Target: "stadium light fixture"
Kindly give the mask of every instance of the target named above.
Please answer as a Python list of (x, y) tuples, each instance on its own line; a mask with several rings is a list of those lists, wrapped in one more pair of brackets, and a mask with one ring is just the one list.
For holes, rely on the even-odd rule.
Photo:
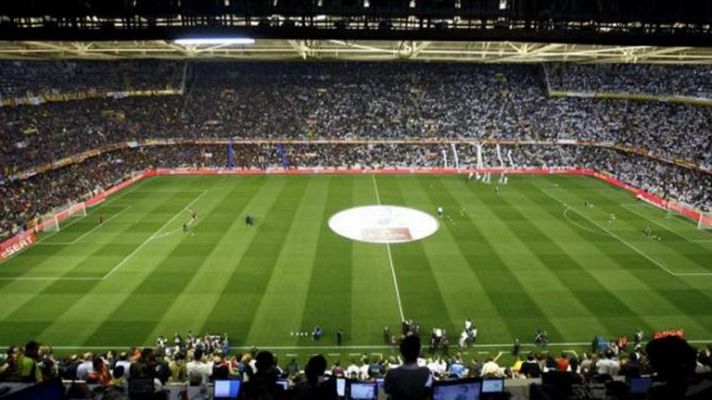
[(227, 37), (213, 37), (211, 38), (187, 38), (177, 39), (173, 42), (180, 45), (196, 46), (231, 45), (249, 45), (255, 43), (255, 39), (249, 38)]

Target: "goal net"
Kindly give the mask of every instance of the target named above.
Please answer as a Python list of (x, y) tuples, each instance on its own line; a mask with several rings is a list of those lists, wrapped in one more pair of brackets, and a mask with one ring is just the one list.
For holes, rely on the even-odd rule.
[(85, 203), (83, 202), (72, 205), (68, 209), (63, 212), (68, 213), (67, 217), (83, 217), (87, 215)]
[(55, 232), (59, 231), (59, 222), (58, 217), (55, 215), (41, 221), (41, 222), (37, 227), (37, 231), (44, 232)]
[(85, 203), (81, 202), (70, 206), (52, 216), (45, 218), (39, 223), (36, 230), (43, 232), (55, 232), (60, 230), (60, 222), (66, 219), (76, 217), (83, 217), (87, 215)]

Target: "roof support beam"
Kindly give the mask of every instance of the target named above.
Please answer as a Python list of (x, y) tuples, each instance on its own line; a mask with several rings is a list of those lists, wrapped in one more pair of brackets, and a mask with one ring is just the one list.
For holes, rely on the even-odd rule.
[(650, 63), (699, 63), (712, 64), (712, 48), (688, 47), (616, 46), (550, 43), (490, 42), (393, 41), (292, 40), (265, 39), (256, 41), (253, 45), (239, 45), (183, 46), (164, 40), (111, 42), (100, 41), (90, 42), (0, 42), (0, 59), (127, 59), (138, 58), (183, 59), (234, 59), (239, 60), (298, 59), (389, 60), (405, 59), (417, 60), (485, 62), (524, 62), (563, 61), (597, 63), (641, 62)]

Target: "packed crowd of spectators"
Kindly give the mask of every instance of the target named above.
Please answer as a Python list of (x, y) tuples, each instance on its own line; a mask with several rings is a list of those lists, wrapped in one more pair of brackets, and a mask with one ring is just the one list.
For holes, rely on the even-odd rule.
[[(425, 390), (435, 382), (469, 378), (542, 379), (543, 384), (567, 387), (597, 383), (611, 383), (612, 389), (630, 379), (645, 376), (654, 376), (659, 383), (650, 390), (649, 399), (706, 398), (693, 396), (712, 391), (709, 384), (712, 370), (712, 345), (694, 349), (679, 337), (666, 337), (645, 343), (637, 331), (631, 341), (624, 335), (601, 348), (595, 338), (590, 352), (565, 351), (557, 354), (545, 345), (537, 345), (534, 351), (522, 352), (519, 342), (515, 342), (510, 353), (504, 358), (465, 356), (462, 348), (425, 350), (418, 335), (407, 335), (394, 344), (394, 348), (400, 348), (400, 355), (386, 353), (385, 357), (364, 354), (342, 363), (338, 358), (332, 358), (331, 363), (321, 355), (313, 356), (302, 366), (296, 357), (281, 361), (271, 351), (252, 348), (243, 352), (230, 348), (227, 335), (209, 334), (194, 336), (189, 331), (185, 338), (176, 332), (170, 340), (163, 336), (157, 338), (155, 347), (134, 348), (100, 353), (69, 353), (57, 356), (50, 347), (31, 341), (23, 347), (10, 345), (0, 361), (0, 382), (39, 382), (58, 377), (66, 381), (81, 381), (110, 388), (119, 393), (127, 393), (127, 382), (132, 379), (151, 379), (157, 392), (170, 385), (206, 386), (220, 380), (239, 379), (244, 383), (243, 399), (333, 399), (325, 393), (336, 388), (325, 383), (332, 377), (368, 382), (384, 379), (383, 389), (395, 399), (425, 399)], [(692, 391), (693, 397), (676, 396)], [(286, 383), (286, 388), (277, 384), (278, 379)], [(696, 386), (697, 393), (689, 389)]]
[(130, 177), (132, 172), (161, 167), (204, 167), (225, 166), (226, 152), (222, 146), (180, 146), (172, 147), (156, 146), (149, 149), (129, 149), (104, 154), (97, 157), (90, 158), (79, 164), (75, 164), (36, 175), (28, 179), (15, 181), (0, 185), (0, 196), (2, 200), (0, 226), (0, 238), (4, 239), (10, 235), (26, 229), (28, 222), (51, 211), (85, 199)]
[(105, 95), (112, 92), (167, 90), (180, 90), (182, 81), (184, 62), (145, 60), (101, 62), (102, 61), (70, 61), (0, 61), (0, 100), (34, 97), (42, 98), (87, 93), (94, 95)]
[[(646, 149), (655, 154), (683, 159), (705, 166), (712, 166), (712, 112), (706, 107), (682, 104), (587, 98), (548, 98), (540, 65), (492, 65), (417, 63), (335, 63), (189, 63), (184, 95), (94, 99), (51, 103), (35, 106), (4, 107), (0, 111), (0, 176), (7, 177), (25, 169), (95, 148), (121, 142), (159, 137), (188, 138), (240, 137), (249, 139), (282, 138), (302, 139), (415, 138), (441, 139), (445, 138), (535, 140), (567, 139), (614, 143)], [(151, 83), (154, 71), (161, 71), (162, 62), (153, 61), (128, 65), (146, 74), (133, 73)]]
[[(123, 149), (87, 159), (83, 162), (36, 175), (28, 179), (15, 181), (0, 185), (0, 195), (3, 199), (0, 223), (0, 238), (5, 238), (26, 228), (27, 222), (52, 210), (86, 198), (129, 177), (131, 173), (152, 168), (225, 168), (228, 164), (228, 145), (214, 145), (182, 144), (178, 145), (160, 145)], [(629, 184), (665, 198), (678, 200), (707, 211), (712, 210), (712, 175), (695, 170), (615, 150), (588, 146), (564, 145), (499, 145), (483, 145), (482, 150), (482, 167), (552, 168), (565, 167), (583, 167), (605, 172)], [(371, 144), (234, 144), (233, 149), (233, 167), (242, 169), (305, 168), (348, 168), (363, 169), (396, 168), (402, 169), (423, 168), (454, 167), (456, 158), (452, 146), (439, 144)], [(477, 146), (461, 144), (455, 147), (460, 168), (478, 168)]]
[[(482, 152), (486, 154), (485, 159), (490, 161), (485, 166), (494, 167), (511, 166), (537, 168), (576, 167), (590, 168), (600, 172), (604, 172), (624, 182), (658, 196), (692, 205), (706, 212), (712, 211), (712, 175), (694, 169), (690, 169), (621, 151), (598, 147), (566, 145), (552, 146), (521, 146), (500, 145), (500, 153), (505, 165), (498, 161), (494, 146), (485, 147)], [(476, 167), (473, 147), (464, 147), (460, 157), (467, 167)], [(507, 154), (511, 154), (513, 165), (508, 161)]]
[(602, 92), (615, 93), (640, 94), (658, 96), (686, 96), (712, 99), (712, 67), (705, 65), (664, 66), (653, 64), (586, 64), (564, 63), (548, 63), (544, 65), (551, 90), (568, 91), (582, 93)]

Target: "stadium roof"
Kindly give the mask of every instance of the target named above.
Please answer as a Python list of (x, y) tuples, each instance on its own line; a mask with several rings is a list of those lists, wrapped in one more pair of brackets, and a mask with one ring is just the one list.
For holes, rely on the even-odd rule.
[(232, 44), (186, 45), (164, 40), (136, 41), (96, 41), (86, 42), (64, 41), (26, 41), (0, 42), (0, 59), (84, 59), (95, 60), (151, 58), (202, 60), (360, 60), (364, 61), (407, 60), (468, 62), (541, 62), (554, 61), (600, 63), (667, 63), (674, 64), (697, 63), (712, 63), (712, 47), (677, 47), (635, 46), (489, 41), (385, 41), (256, 39), (253, 44)]

